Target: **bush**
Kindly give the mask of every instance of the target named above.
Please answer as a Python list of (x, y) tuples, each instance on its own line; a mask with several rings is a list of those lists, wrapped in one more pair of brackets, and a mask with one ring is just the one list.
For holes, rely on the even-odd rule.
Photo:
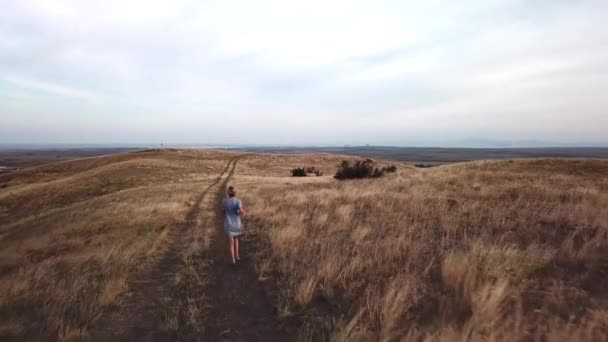
[(295, 177), (303, 177), (313, 175), (318, 176), (322, 176), (323, 172), (319, 170), (314, 167), (305, 167), (307, 168), (302, 167), (299, 167), (292, 169), (292, 176)]
[(334, 178), (341, 180), (346, 179), (371, 178), (377, 178), (381, 177), (386, 173), (392, 173), (396, 172), (397, 168), (394, 164), (387, 167), (379, 168), (375, 167), (375, 162), (371, 159), (367, 159), (363, 161), (357, 161), (352, 165), (346, 160), (341, 163), (339, 168)]
[(293, 178), (294, 177), (305, 177), (307, 176), (306, 172), (304, 168), (303, 168), (298, 167), (291, 170)]
[(374, 165), (374, 160), (368, 159), (364, 161), (356, 161), (352, 166), (349, 161), (343, 160), (334, 178), (342, 180), (343, 179), (347, 179), (368, 178), (375, 174)]

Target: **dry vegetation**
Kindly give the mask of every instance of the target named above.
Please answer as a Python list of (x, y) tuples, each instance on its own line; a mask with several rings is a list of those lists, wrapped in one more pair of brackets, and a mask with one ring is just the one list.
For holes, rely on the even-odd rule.
[(314, 167), (325, 175), (334, 175), (337, 166), (343, 160), (354, 160), (353, 156), (343, 156), (331, 154), (252, 154), (243, 159), (239, 162), (238, 173), (240, 175), (271, 177), (285, 177), (291, 175), (291, 170), (295, 167), (299, 167), (304, 165), (308, 167)]
[[(608, 339), (608, 297), (605, 290), (608, 275), (608, 161), (578, 160), (519, 160), (465, 163), (424, 170), (401, 166), (397, 174), (374, 180), (335, 181), (326, 177), (281, 180), (254, 176), (240, 176), (237, 183), (249, 213), (246, 225), (264, 246), (257, 257), (260, 278), (277, 277), (281, 295), (277, 304), (283, 317), (298, 317), (303, 322), (300, 334), (301, 339), (370, 340), (528, 340), (600, 341)], [(238, 167), (237, 174), (263, 175), (265, 162), (258, 161), (258, 169)], [(329, 160), (306, 160), (307, 164), (318, 165)]]
[[(224, 168), (231, 154), (214, 152), (213, 151), (150, 151), (56, 163), (7, 174), (0, 177), (0, 305), (0, 336), (34, 338), (41, 336), (60, 339), (86, 336), (92, 323), (98, 319), (104, 308), (116, 303), (122, 293), (126, 291), (135, 274), (154, 265), (167, 247), (171, 232), (181, 227), (196, 195), (212, 182)], [(183, 253), (185, 263), (206, 244), (198, 242), (205, 237), (199, 236)], [(192, 277), (186, 265), (176, 277), (176, 283)]]
[[(279, 292), (275, 303), (282, 319), (300, 324), (299, 337), (304, 340), (483, 340), (571, 340), (592, 341), (608, 339), (608, 252), (608, 160), (526, 160), (476, 162), (421, 169), (398, 164), (397, 173), (374, 179), (336, 181), (333, 176), (341, 160), (354, 158), (325, 154), (293, 155), (257, 155), (240, 158), (233, 181), (248, 213), (245, 223), (246, 241), (256, 248), (255, 258), (259, 279), (274, 282)], [(59, 339), (87, 337), (104, 312), (123, 301), (120, 296), (133, 288), (137, 275), (162, 267), (163, 263), (178, 263), (171, 275), (169, 296), (161, 301), (163, 329), (182, 339), (204, 332), (206, 276), (218, 251), (208, 248), (219, 225), (212, 211), (217, 195), (199, 197), (204, 188), (221, 189), (217, 177), (235, 154), (192, 150), (136, 152), (53, 164), (0, 175), (0, 338)], [(290, 170), (306, 164), (321, 170), (325, 176), (292, 178)], [(193, 229), (178, 242), (174, 236), (184, 225), (214, 229)], [(176, 260), (165, 258), (170, 248), (177, 256)]]

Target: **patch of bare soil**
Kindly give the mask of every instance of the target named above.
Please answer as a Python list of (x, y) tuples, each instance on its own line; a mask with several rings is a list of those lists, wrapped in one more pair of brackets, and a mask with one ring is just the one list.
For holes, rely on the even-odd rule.
[[(297, 332), (297, 327), (295, 321), (279, 319), (275, 305), (276, 287), (272, 280), (260, 281), (255, 269), (253, 257), (257, 245), (254, 234), (247, 234), (247, 226), (241, 241), (240, 251), (241, 259), (235, 266), (230, 260), (227, 240), (221, 228), (223, 224), (221, 215), (217, 215), (215, 225), (217, 233), (212, 249), (214, 260), (207, 287), (204, 291), (208, 301), (208, 311), (206, 325), (202, 340), (209, 341), (285, 341), (294, 340)], [(228, 177), (223, 188), (218, 194), (218, 204), (225, 191), (225, 187), (230, 177)]]

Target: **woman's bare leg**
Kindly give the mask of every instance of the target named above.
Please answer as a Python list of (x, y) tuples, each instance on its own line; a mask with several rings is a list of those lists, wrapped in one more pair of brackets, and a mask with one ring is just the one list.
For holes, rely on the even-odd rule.
[(232, 263), (235, 263), (235, 253), (234, 238), (230, 236), (229, 237), (229, 247), (232, 259)]
[(239, 236), (235, 236), (234, 238), (235, 252), (236, 260), (240, 260), (239, 253)]

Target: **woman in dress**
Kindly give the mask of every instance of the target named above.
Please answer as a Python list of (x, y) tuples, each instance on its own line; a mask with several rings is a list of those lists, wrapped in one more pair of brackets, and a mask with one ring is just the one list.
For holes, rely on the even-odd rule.
[(232, 258), (232, 263), (234, 264), (240, 259), (239, 254), (239, 237), (241, 234), (242, 224), (241, 219), (241, 215), (245, 215), (241, 200), (236, 197), (236, 191), (233, 186), (228, 186), (227, 193), (228, 197), (223, 200), (221, 206), (224, 212), (224, 230), (228, 237), (230, 253)]

